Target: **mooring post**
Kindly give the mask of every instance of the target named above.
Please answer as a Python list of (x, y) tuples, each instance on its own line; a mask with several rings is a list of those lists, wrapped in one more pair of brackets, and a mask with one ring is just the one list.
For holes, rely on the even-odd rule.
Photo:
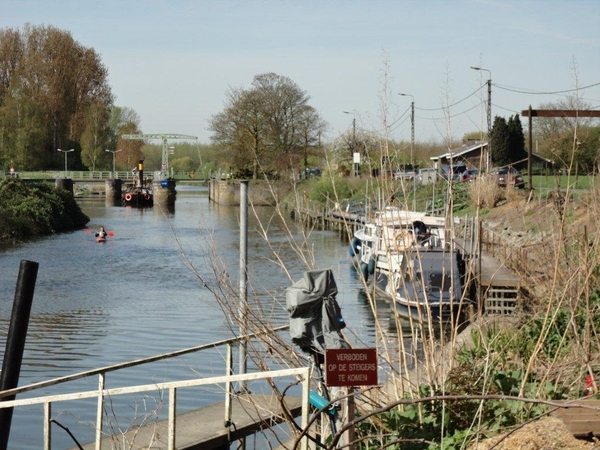
[[(6, 344), (2, 369), (0, 376), (0, 392), (18, 387), (18, 383), (30, 315), (31, 308), (39, 263), (25, 260), (21, 260), (12, 313)], [(0, 413), (0, 450), (7, 450), (13, 412), (13, 408), (1, 408)], [(16, 396), (10, 395), (0, 399), (0, 401), (14, 400)]]
[[(240, 256), (239, 279), (239, 288), (240, 298), (239, 311), (240, 331), (241, 339), (239, 345), (239, 374), (245, 374), (247, 370), (247, 335), (248, 306), (247, 295), (247, 277), (248, 237), (248, 181), (242, 181), (240, 184)], [(241, 380), (240, 387), (242, 391), (246, 391), (246, 382)]]

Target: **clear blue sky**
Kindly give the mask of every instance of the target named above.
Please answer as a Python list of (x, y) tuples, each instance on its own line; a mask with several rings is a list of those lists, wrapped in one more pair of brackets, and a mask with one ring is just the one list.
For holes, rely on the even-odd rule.
[[(342, 111), (355, 112), (357, 127), (381, 131), (383, 76), (387, 73), (391, 98), (387, 105), (387, 124), (393, 124), (390, 138), (410, 141), (410, 97), (395, 95), (401, 92), (414, 96), (416, 141), (441, 141), (449, 135), (460, 139), (465, 133), (487, 128), (485, 112), (486, 87), (479, 89), (488, 79), (489, 72), (471, 70), (470, 65), (488, 69), (492, 75), (492, 115), (507, 117), (528, 108), (564, 99), (566, 94), (530, 94), (572, 90), (576, 87), (595, 85), (578, 93), (594, 109), (600, 109), (600, 0), (503, 0), (291, 1), (94, 0), (1, 0), (0, 5), (0, 27), (22, 27), (25, 23), (51, 25), (71, 32), (73, 38), (85, 46), (95, 48), (107, 67), (116, 105), (133, 108), (140, 116), (143, 133), (178, 133), (198, 136), (201, 143), (209, 143), (208, 119), (223, 109), (227, 88), (249, 87), (255, 75), (270, 72), (289, 77), (312, 98), (310, 102), (330, 125), (330, 139), (351, 128), (353, 116)], [(451, 104), (449, 128), (442, 108)]]

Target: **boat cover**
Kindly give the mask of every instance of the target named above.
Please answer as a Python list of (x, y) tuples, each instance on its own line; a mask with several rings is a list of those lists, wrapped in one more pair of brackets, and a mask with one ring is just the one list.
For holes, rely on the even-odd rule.
[(337, 349), (349, 347), (340, 332), (346, 326), (336, 299), (337, 287), (331, 269), (304, 272), (303, 278), (288, 288), (286, 294), (286, 306), (290, 319), (290, 335), (293, 343), (297, 345), (304, 351), (312, 354), (317, 353), (324, 355), (326, 349)]

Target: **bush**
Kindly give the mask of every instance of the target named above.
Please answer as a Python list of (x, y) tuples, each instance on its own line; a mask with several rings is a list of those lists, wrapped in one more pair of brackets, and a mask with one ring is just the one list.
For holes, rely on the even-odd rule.
[(497, 185), (495, 177), (488, 175), (482, 175), (470, 183), (469, 196), (471, 201), (475, 207), (493, 209), (503, 197), (503, 190)]
[(64, 190), (55, 188), (52, 184), (45, 182), (30, 184), (15, 178), (8, 178), (0, 183), (0, 209), (3, 213), (0, 217), (0, 238), (8, 238), (19, 239), (39, 235), (48, 235), (57, 232), (83, 228), (90, 220), (88, 216), (84, 214), (70, 193)]

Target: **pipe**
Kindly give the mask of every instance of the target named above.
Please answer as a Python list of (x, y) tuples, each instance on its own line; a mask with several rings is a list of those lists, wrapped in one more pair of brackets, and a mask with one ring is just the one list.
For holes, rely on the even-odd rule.
[[(8, 335), (0, 379), (0, 391), (16, 388), (18, 383), (28, 326), (39, 263), (26, 260), (22, 260), (20, 266)], [(0, 413), (0, 450), (7, 450), (13, 412), (13, 408), (1, 408)], [(17, 396), (13, 395), (0, 399), (0, 401), (14, 400)]]

